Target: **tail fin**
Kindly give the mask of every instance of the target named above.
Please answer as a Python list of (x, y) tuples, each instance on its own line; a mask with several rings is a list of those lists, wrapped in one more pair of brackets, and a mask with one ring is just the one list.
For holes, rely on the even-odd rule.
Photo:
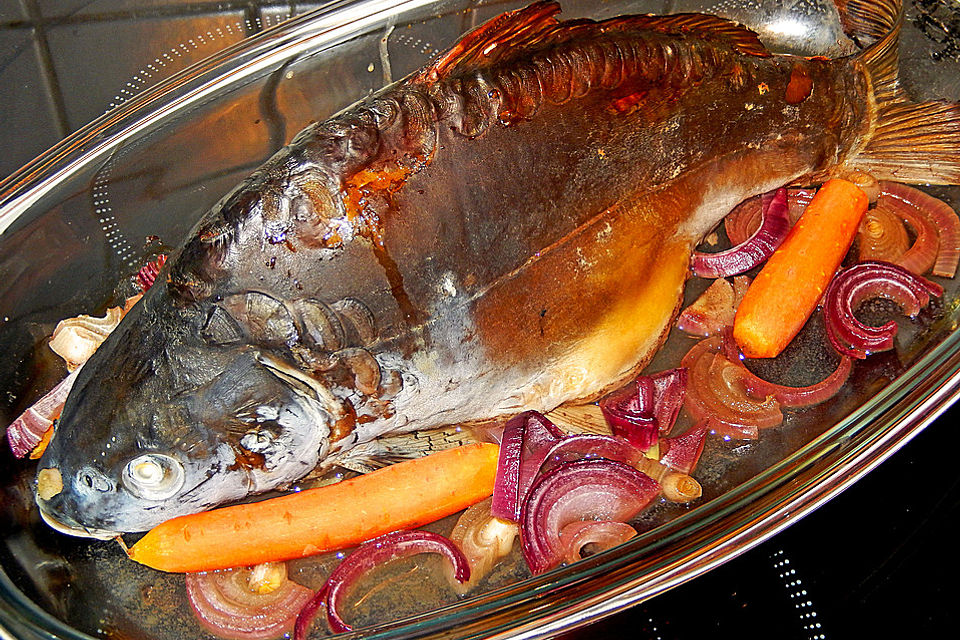
[(881, 179), (913, 183), (960, 184), (960, 104), (942, 101), (911, 102), (899, 84), (899, 39), (903, 16), (900, 0), (836, 0), (846, 30), (857, 39), (867, 38), (873, 41), (858, 58), (871, 83), (873, 121), (863, 144), (844, 163), (845, 168), (863, 170)]

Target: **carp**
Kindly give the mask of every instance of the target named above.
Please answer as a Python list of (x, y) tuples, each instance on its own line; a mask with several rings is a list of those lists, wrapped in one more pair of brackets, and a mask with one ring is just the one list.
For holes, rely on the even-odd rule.
[(287, 485), (319, 468), (343, 462), (387, 436), (501, 419), (517, 412), (595, 400), (641, 371), (661, 345), (679, 306), (693, 248), (739, 201), (790, 183), (814, 183), (853, 169), (904, 182), (960, 184), (960, 107), (948, 102), (912, 103), (899, 87), (897, 51), (902, 9), (895, 0), (845, 0), (838, 5), (846, 30), (870, 44), (857, 55), (835, 59), (771, 54), (752, 30), (710, 14), (630, 15), (603, 20), (558, 20), (559, 4), (545, 1), (501, 15), (469, 33), (419, 71), (302, 132), (200, 219), (189, 239), (169, 260), (160, 278), (83, 367), (68, 398), (54, 436), (39, 464), (38, 503), (45, 519), (61, 531), (94, 537), (146, 530), (167, 519)]

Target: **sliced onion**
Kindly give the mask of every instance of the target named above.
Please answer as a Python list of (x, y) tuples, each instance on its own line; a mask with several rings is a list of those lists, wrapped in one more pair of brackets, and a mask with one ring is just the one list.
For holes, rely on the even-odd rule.
[(673, 428), (685, 398), (688, 376), (686, 369), (682, 367), (663, 371), (649, 376), (639, 376), (634, 385), (630, 385), (601, 401), (600, 406), (605, 418), (615, 434), (625, 438), (643, 451), (647, 451), (656, 443), (658, 435), (667, 433)]
[(265, 640), (279, 637), (292, 631), (298, 614), (312, 596), (312, 590), (286, 579), (285, 565), (278, 565), (283, 567), (284, 575), (279, 587), (267, 593), (258, 593), (250, 589), (249, 580), (252, 569), (233, 569), (214, 572), (186, 574), (186, 586), (189, 602), (201, 626), (216, 636), (230, 640)]
[(942, 296), (942, 287), (915, 274), (898, 265), (880, 262), (864, 262), (855, 265), (837, 275), (831, 282), (825, 294), (824, 310), (828, 337), (835, 348), (842, 354), (862, 359), (870, 353), (892, 349), (898, 325), (892, 320), (879, 327), (864, 325), (854, 315), (854, 310), (865, 300), (876, 297), (888, 298), (900, 305), (905, 315), (913, 317), (928, 303), (931, 295)]
[[(948, 204), (922, 191), (902, 184), (884, 181), (880, 183), (881, 193), (878, 206), (882, 204), (893, 207), (897, 213), (914, 212), (919, 219), (915, 222), (907, 219), (920, 237), (922, 231), (915, 226), (932, 227), (938, 239), (936, 254), (932, 267), (933, 276), (951, 277), (955, 275), (960, 257), (960, 218)], [(927, 270), (918, 271), (901, 261), (897, 263), (918, 275), (922, 275)], [(914, 247), (921, 241), (919, 237)]]
[(53, 427), (53, 422), (59, 417), (65, 402), (80, 370), (78, 367), (51, 390), (25, 411), (12, 423), (8, 426), (6, 431), (8, 442), (14, 456), (21, 458), (30, 453), (40, 442), (46, 432)]
[[(743, 202), (733, 209), (724, 219), (725, 232), (732, 245), (740, 245), (756, 232), (760, 225), (762, 217), (762, 202), (763, 196), (756, 196)], [(815, 193), (816, 189), (787, 188), (788, 217), (792, 226), (797, 221)]]
[(888, 209), (884, 208), (872, 208), (866, 212), (857, 233), (859, 261), (879, 261), (895, 262), (905, 254), (910, 246), (909, 237), (900, 217)]
[(673, 471), (664, 475), (660, 482), (661, 484), (663, 497), (670, 502), (685, 504), (702, 497), (702, 486), (693, 477), (688, 474), (677, 471)]
[(748, 393), (755, 396), (773, 396), (782, 406), (793, 407), (810, 406), (821, 403), (834, 396), (846, 382), (852, 370), (852, 359), (846, 355), (841, 355), (839, 363), (833, 372), (818, 383), (803, 387), (795, 387), (777, 384), (758, 377), (743, 364), (741, 354), (730, 330), (723, 333), (723, 353), (727, 359), (743, 368), (743, 384)]
[(778, 426), (783, 419), (778, 400), (772, 397), (757, 398), (748, 393), (745, 382), (744, 368), (737, 363), (733, 363), (720, 353), (722, 342), (721, 337), (714, 337), (699, 342), (686, 354), (680, 363), (689, 369), (689, 380), (685, 405), (697, 421), (707, 420), (720, 435), (742, 439), (756, 439), (760, 429)]
[(325, 583), (321, 588), (314, 593), (311, 598), (301, 609), (297, 616), (294, 628), (293, 640), (306, 640), (309, 629), (321, 606), (325, 606), (327, 590)]
[(587, 552), (594, 553), (612, 548), (636, 536), (638, 532), (627, 523), (614, 521), (576, 521), (565, 526), (560, 532), (559, 536), (563, 561), (567, 563), (573, 563), (582, 559)]
[(146, 292), (154, 283), (157, 276), (167, 260), (166, 254), (159, 254), (156, 259), (148, 262), (142, 267), (135, 276), (135, 282), (142, 292)]
[(889, 211), (908, 224), (915, 234), (914, 242), (908, 250), (896, 260), (896, 263), (911, 272), (920, 275), (928, 272), (936, 261), (936, 257), (939, 246), (939, 240), (934, 226), (929, 220), (907, 204), (891, 198), (885, 198), (881, 196), (875, 208)]
[(625, 463), (635, 467), (644, 456), (644, 451), (627, 440), (620, 437), (597, 434), (578, 434), (565, 437), (554, 445), (546, 454), (543, 466), (540, 471), (548, 471), (561, 464), (577, 460), (591, 458), (601, 458)]
[(515, 522), (519, 520), (521, 504), (545, 458), (547, 450), (565, 435), (546, 417), (535, 411), (527, 411), (516, 416), (507, 422), (504, 428), (499, 454), (497, 475), (493, 491), (492, 512), (494, 516)]
[(765, 197), (762, 206), (763, 210), (761, 226), (744, 242), (728, 250), (715, 253), (694, 252), (691, 262), (691, 268), (696, 275), (702, 277), (724, 277), (743, 273), (760, 264), (769, 257), (785, 238), (791, 226), (787, 212), (787, 190), (781, 187), (772, 197)]
[(692, 473), (698, 462), (704, 447), (706, 434), (709, 430), (709, 421), (702, 421), (680, 435), (664, 439), (661, 443), (661, 452), (660, 463), (670, 468), (685, 474)]
[(404, 531), (387, 534), (364, 543), (343, 561), (331, 574), (324, 587), (328, 621), (332, 630), (338, 633), (352, 630), (339, 613), (346, 593), (360, 578), (373, 569), (394, 560), (421, 553), (437, 553), (445, 557), (453, 564), (455, 580), (463, 583), (470, 579), (470, 567), (466, 558), (457, 546), (446, 537), (428, 531)]
[(48, 344), (49, 348), (62, 358), (65, 362), (70, 372), (81, 366), (96, 350), (105, 339), (118, 325), (126, 312), (120, 307), (113, 307), (106, 310), (104, 317), (89, 316), (84, 314), (60, 321), (55, 328)]
[(725, 327), (733, 324), (736, 308), (735, 292), (733, 284), (725, 278), (717, 278), (710, 285), (697, 299), (680, 313), (677, 320), (677, 328), (687, 333), (698, 336), (705, 337), (718, 333)]
[(688, 381), (688, 373), (686, 368), (678, 367), (657, 373), (651, 376), (654, 386), (654, 411), (660, 430), (661, 434), (670, 433), (676, 421), (685, 398)]
[(519, 534), (518, 524), (495, 517), (491, 513), (492, 498), (489, 498), (468, 508), (459, 518), (450, 536), (450, 540), (462, 551), (470, 567), (470, 578), (466, 582), (455, 579), (453, 570), (449, 572), (450, 584), (458, 594), (464, 594), (484, 577), (506, 556), (511, 552), (516, 538)]
[(583, 460), (564, 464), (539, 477), (523, 506), (521, 517), (521, 541), (524, 557), (533, 574), (543, 573), (563, 561), (560, 532), (566, 525), (581, 520), (595, 520), (626, 521), (631, 519), (659, 494), (660, 488), (658, 483), (645, 474), (626, 464), (609, 460)]
[(647, 451), (656, 443), (659, 432), (659, 426), (654, 413), (654, 383), (649, 377), (639, 376), (633, 385), (629, 385), (605, 398), (600, 402), (600, 407), (614, 435), (624, 438), (642, 451)]

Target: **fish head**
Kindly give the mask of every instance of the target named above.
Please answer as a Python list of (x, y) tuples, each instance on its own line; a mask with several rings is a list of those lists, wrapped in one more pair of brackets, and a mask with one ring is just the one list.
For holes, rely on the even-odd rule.
[(38, 464), (37, 501), (44, 519), (57, 529), (69, 534), (107, 538), (122, 532), (145, 531), (170, 518), (199, 511), (295, 481), (310, 472), (329, 449), (330, 416), (322, 400), (323, 390), (266, 350), (240, 340), (221, 345), (201, 337), (213, 314), (212, 305), (170, 305), (165, 292), (151, 290), (83, 367), (65, 405), (54, 436)]

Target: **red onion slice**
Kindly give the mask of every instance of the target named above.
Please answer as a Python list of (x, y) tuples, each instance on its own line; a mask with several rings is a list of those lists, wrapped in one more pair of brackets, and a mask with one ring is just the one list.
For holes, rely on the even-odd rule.
[(614, 434), (624, 438), (642, 451), (647, 451), (656, 443), (659, 435), (669, 432), (675, 423), (686, 394), (687, 372), (683, 367), (660, 372), (651, 376), (641, 376), (637, 378), (634, 385), (629, 385), (605, 398), (599, 405)]
[(563, 562), (572, 563), (582, 559), (587, 548), (594, 553), (612, 548), (636, 536), (637, 532), (633, 527), (626, 523), (613, 521), (578, 521), (566, 525), (559, 534)]
[(499, 454), (497, 475), (493, 493), (492, 512), (494, 516), (515, 522), (519, 520), (521, 504), (537, 472), (542, 464), (548, 449), (565, 435), (549, 419), (535, 411), (527, 411), (516, 416), (507, 422), (504, 428)]
[(702, 453), (709, 428), (709, 421), (703, 421), (690, 428), (683, 434), (661, 441), (661, 452), (660, 463), (684, 474), (691, 474), (696, 466)]
[(937, 253), (939, 249), (939, 241), (936, 228), (931, 221), (910, 205), (897, 199), (881, 197), (878, 201), (876, 209), (889, 212), (908, 224), (916, 236), (912, 244), (895, 262), (914, 274), (921, 275), (929, 271), (936, 261)]
[(605, 398), (600, 404), (601, 410), (614, 435), (625, 439), (642, 451), (647, 451), (656, 443), (659, 432), (659, 426), (653, 410), (653, 382), (648, 377), (642, 376), (636, 380), (634, 385), (629, 385)]
[(644, 452), (627, 440), (619, 437), (596, 434), (578, 434), (565, 437), (554, 445), (546, 454), (541, 471), (548, 471), (562, 464), (582, 459), (595, 458), (602, 458), (636, 466), (638, 461), (644, 457)]
[[(729, 241), (734, 245), (740, 245), (758, 230), (762, 219), (762, 202), (763, 196), (755, 196), (737, 205), (724, 219), (724, 227)], [(816, 189), (792, 188), (787, 189), (788, 216), (791, 225), (795, 224), (816, 193)]]
[(722, 278), (716, 278), (710, 285), (695, 301), (681, 311), (676, 323), (677, 328), (684, 332), (695, 336), (706, 337), (719, 333), (724, 327), (733, 325), (737, 304), (734, 286), (729, 280)]
[(744, 242), (728, 250), (715, 253), (694, 252), (691, 263), (691, 267), (695, 275), (702, 277), (713, 278), (737, 275), (748, 271), (766, 260), (782, 242), (791, 227), (787, 207), (787, 189), (780, 188), (763, 204), (762, 221), (760, 226), (752, 236)]
[(66, 400), (80, 370), (79, 366), (46, 394), (24, 412), (12, 423), (8, 426), (6, 431), (8, 442), (14, 456), (21, 458), (29, 454), (39, 443), (45, 432), (52, 427), (53, 423), (59, 416)]
[(719, 435), (741, 439), (756, 439), (760, 429), (778, 426), (783, 419), (778, 400), (772, 397), (755, 397), (748, 393), (745, 382), (745, 370), (740, 363), (731, 362), (721, 353), (722, 339), (718, 336), (698, 342), (685, 356), (681, 363), (689, 369), (689, 381), (685, 405), (693, 417), (699, 421), (709, 421), (710, 425)]
[(311, 598), (301, 609), (296, 619), (294, 627), (293, 640), (306, 640), (309, 629), (321, 606), (326, 603), (327, 591), (325, 583), (321, 588), (314, 593)]
[(248, 568), (213, 572), (186, 574), (186, 586), (188, 599), (199, 623), (212, 634), (230, 640), (268, 640), (292, 631), (298, 614), (312, 596), (312, 590), (286, 579), (275, 590), (265, 594), (259, 594), (252, 591), (245, 585), (250, 572)]
[(595, 520), (626, 521), (632, 518), (653, 500), (660, 492), (660, 485), (648, 476), (629, 465), (609, 460), (583, 460), (564, 464), (539, 477), (523, 506), (521, 517), (521, 542), (524, 557), (533, 574), (542, 573), (562, 562), (562, 546), (560, 542), (560, 531), (569, 524), (581, 520)]
[(519, 535), (518, 524), (493, 517), (491, 513), (491, 499), (487, 498), (465, 510), (458, 520), (449, 538), (463, 553), (470, 567), (470, 579), (464, 583), (455, 580), (452, 569), (448, 574), (448, 581), (454, 590), (461, 595), (465, 594), (488, 574), (500, 561), (512, 551), (516, 539)]
[(337, 633), (351, 631), (352, 627), (344, 621), (339, 612), (347, 590), (369, 571), (388, 562), (420, 553), (437, 553), (447, 558), (452, 563), (456, 580), (463, 583), (470, 579), (470, 567), (466, 558), (453, 542), (441, 535), (425, 531), (403, 531), (388, 534), (366, 542), (359, 547), (340, 564), (330, 575), (324, 587), (328, 621), (332, 630)]
[(928, 304), (930, 296), (942, 296), (942, 287), (915, 274), (900, 266), (882, 262), (863, 262), (855, 265), (837, 275), (831, 282), (825, 294), (824, 309), (828, 338), (841, 354), (862, 359), (872, 352), (891, 349), (897, 330), (897, 322), (891, 321), (879, 327), (864, 325), (854, 315), (854, 311), (864, 300), (875, 297), (886, 297), (899, 304), (906, 316), (915, 316), (921, 308)]
[(661, 434), (669, 433), (675, 424), (685, 398), (688, 381), (688, 372), (686, 368), (678, 367), (657, 373), (651, 376), (654, 387), (654, 413), (658, 423)]
[(873, 207), (865, 213), (857, 233), (858, 261), (881, 261), (896, 262), (910, 249), (910, 243), (906, 228), (901, 217), (889, 209)]
[(166, 254), (159, 254), (156, 259), (148, 262), (142, 267), (135, 276), (135, 283), (142, 292), (146, 292), (154, 283), (157, 276), (167, 260)]
[(773, 396), (782, 406), (793, 407), (810, 406), (821, 403), (834, 396), (846, 382), (852, 370), (852, 359), (846, 355), (841, 355), (840, 361), (834, 371), (818, 383), (803, 387), (795, 387), (777, 384), (758, 377), (746, 367), (742, 360), (743, 356), (733, 338), (732, 331), (726, 331), (723, 335), (723, 353), (728, 360), (742, 367), (744, 388), (753, 396)]
[[(954, 277), (960, 258), (960, 218), (948, 204), (922, 191), (902, 184), (884, 181), (880, 183), (881, 194), (879, 203), (893, 204), (898, 212), (911, 209), (925, 219), (935, 229), (938, 240), (935, 260), (932, 266), (933, 276)], [(912, 271), (907, 265), (899, 261), (897, 262)], [(925, 270), (916, 273), (921, 275)]]

